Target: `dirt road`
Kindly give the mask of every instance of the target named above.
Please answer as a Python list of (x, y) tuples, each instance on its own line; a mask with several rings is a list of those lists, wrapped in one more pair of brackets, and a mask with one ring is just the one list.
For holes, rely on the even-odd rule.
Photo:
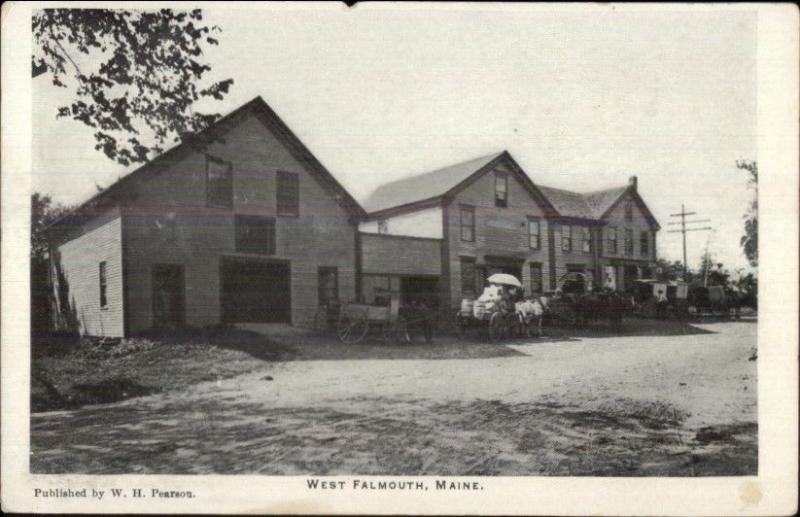
[(466, 359), (351, 359), (265, 363), (263, 370), (221, 381), (198, 384), (183, 392), (172, 392), (70, 411), (33, 415), (31, 471), (41, 473), (200, 473), (506, 475), (614, 475), (618, 476), (755, 474), (757, 469), (756, 361), (750, 359), (757, 338), (755, 322), (723, 322), (696, 326), (698, 333), (686, 335), (585, 338), (552, 342), (541, 340), (505, 345), (498, 357)]

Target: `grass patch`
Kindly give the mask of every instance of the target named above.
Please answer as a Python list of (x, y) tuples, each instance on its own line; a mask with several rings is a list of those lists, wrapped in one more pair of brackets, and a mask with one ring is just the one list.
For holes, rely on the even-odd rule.
[(87, 338), (80, 339), (68, 346), (56, 346), (44, 337), (35, 343), (32, 362), (31, 411), (36, 412), (74, 408), (88, 404), (108, 403), (159, 392), (179, 389), (201, 382), (228, 378), (252, 371), (264, 365), (264, 361), (285, 356), (287, 352), (278, 345), (274, 345), (263, 337), (244, 332), (234, 331), (225, 335), (176, 337), (165, 340), (153, 340), (145, 338), (106, 340)]

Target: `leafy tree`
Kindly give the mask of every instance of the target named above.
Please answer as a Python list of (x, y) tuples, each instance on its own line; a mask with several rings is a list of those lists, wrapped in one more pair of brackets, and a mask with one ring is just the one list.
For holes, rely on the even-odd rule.
[(749, 182), (749, 186), (755, 191), (753, 199), (749, 208), (744, 217), (745, 219), (744, 228), (745, 232), (740, 241), (740, 244), (751, 266), (758, 267), (758, 169), (757, 162), (737, 161), (736, 165), (739, 169), (748, 171), (750, 175)]
[(212, 69), (202, 61), (204, 45), (218, 45), (216, 35), (222, 29), (204, 24), (200, 8), (188, 12), (163, 9), (156, 11), (135, 11), (120, 9), (44, 9), (35, 12), (33, 19), (34, 54), (32, 58), (32, 77), (48, 74), (55, 85), (66, 88), (68, 82), (74, 82), (75, 97), (70, 105), (57, 107), (57, 117), (70, 117), (94, 129), (95, 148), (122, 165), (147, 161), (151, 155), (161, 152), (165, 143), (178, 141), (186, 135), (202, 130), (220, 117), (218, 113), (202, 113), (194, 109), (195, 103), (204, 98), (223, 99), (234, 80), (228, 79), (201, 86), (204, 75)]
[(32, 329), (36, 332), (42, 332), (47, 330), (50, 322), (51, 298), (48, 269), (49, 247), (46, 232), (47, 225), (66, 213), (71, 208), (61, 205), (53, 205), (50, 196), (34, 193), (31, 197), (31, 246), (30, 250), (31, 286), (31, 305)]
[[(683, 265), (681, 261), (675, 261), (671, 262), (663, 258), (658, 258), (656, 261), (656, 278), (663, 281), (681, 280), (683, 277)], [(688, 275), (692, 272), (687, 271)]]

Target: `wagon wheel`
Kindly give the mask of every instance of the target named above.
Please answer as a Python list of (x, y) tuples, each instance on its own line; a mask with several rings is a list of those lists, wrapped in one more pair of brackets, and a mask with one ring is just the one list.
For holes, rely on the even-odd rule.
[(500, 312), (496, 312), (491, 315), (489, 322), (489, 334), (490, 340), (494, 343), (498, 343), (502, 339), (506, 326), (505, 318), (503, 316)]
[(369, 326), (369, 322), (366, 315), (362, 310), (357, 312), (343, 312), (340, 316), (337, 328), (337, 334), (341, 342), (346, 343), (356, 343), (362, 340), (368, 331)]

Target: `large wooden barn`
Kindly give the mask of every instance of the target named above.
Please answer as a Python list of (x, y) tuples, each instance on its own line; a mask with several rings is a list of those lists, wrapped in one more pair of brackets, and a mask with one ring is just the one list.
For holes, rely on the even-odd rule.
[(256, 98), (214, 124), (206, 131), (176, 147), (117, 182), (51, 228), (52, 278), (60, 315), (84, 334), (122, 336), (147, 330), (188, 325), (198, 327), (216, 323), (283, 322), (301, 326), (312, 323), (319, 302), (326, 297), (353, 299), (357, 296), (356, 273), (357, 220), (365, 214), (359, 205), (320, 163), (261, 98)]

